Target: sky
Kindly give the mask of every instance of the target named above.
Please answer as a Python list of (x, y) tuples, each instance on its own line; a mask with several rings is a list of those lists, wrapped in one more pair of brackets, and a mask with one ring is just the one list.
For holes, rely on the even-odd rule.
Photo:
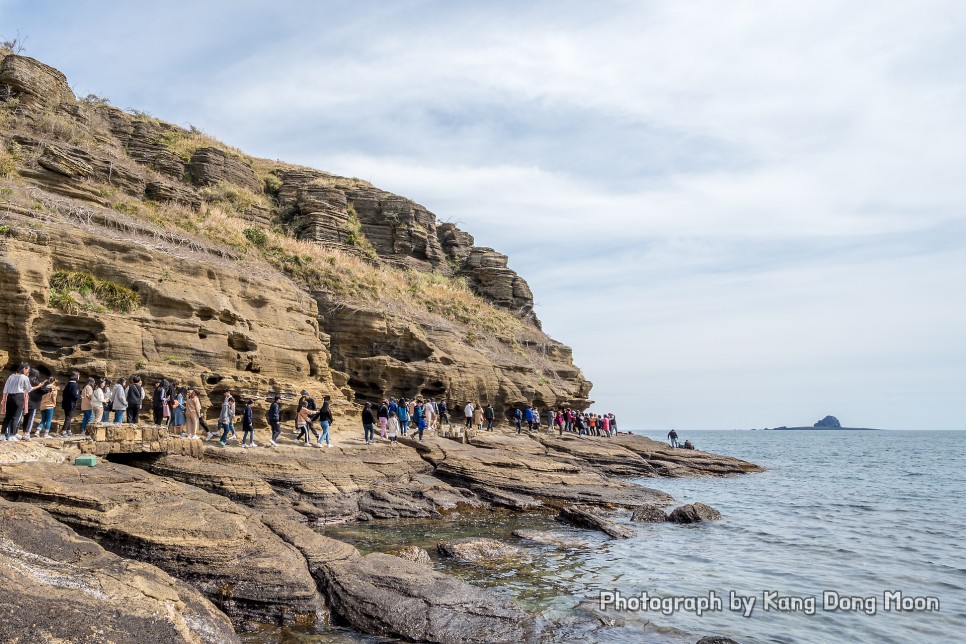
[(0, 36), (24, 40), (26, 54), (64, 71), (77, 95), (98, 94), (118, 106), (197, 128), (251, 154), (358, 177), (412, 199), (510, 257), (510, 265), (530, 282), (546, 332), (574, 348), (575, 361), (593, 385), (594, 410), (615, 412), (624, 428), (725, 429), (809, 425), (831, 413), (846, 426), (897, 429), (966, 429), (966, 5), (959, 0), (762, 2), (723, 0), (597, 2), (335, 1), (54, 2), (47, 0), (0, 0)]

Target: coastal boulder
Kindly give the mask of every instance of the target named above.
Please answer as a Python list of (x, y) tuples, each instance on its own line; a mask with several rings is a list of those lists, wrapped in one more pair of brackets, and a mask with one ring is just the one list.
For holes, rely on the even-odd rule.
[(668, 517), (664, 510), (658, 506), (650, 505), (646, 505), (638, 508), (634, 511), (631, 520), (637, 522), (653, 523), (654, 522), (663, 522), (667, 521)]
[(78, 468), (68, 464), (30, 463), (0, 467), (0, 496), (9, 500), (26, 502), (45, 509), (55, 518), (120, 556), (154, 564), (169, 574), (193, 585), (242, 628), (251, 622), (309, 624), (324, 616), (324, 603), (302, 554), (268, 529), (255, 513), (224, 498), (172, 480), (156, 477), (134, 468), (104, 462), (93, 468)]
[(667, 520), (675, 523), (686, 524), (717, 520), (721, 518), (720, 512), (710, 506), (704, 504), (699, 502), (692, 504), (681, 506), (673, 510), (668, 517)]
[(438, 551), (445, 556), (468, 562), (476, 562), (520, 556), (523, 552), (519, 548), (494, 539), (470, 537), (441, 542), (437, 544)]
[(569, 506), (562, 509), (558, 515), (558, 519), (567, 523), (580, 527), (601, 531), (612, 537), (621, 539), (630, 538), (634, 533), (630, 530), (618, 524), (603, 517), (596, 512), (589, 508)]
[(80, 536), (39, 508), (0, 499), (0, 586), (4, 590), (0, 610), (0, 640), (7, 642), (52, 642), (231, 643), (239, 641), (229, 620), (195, 589), (150, 565), (121, 558), (106, 551), (95, 542)]
[(366, 556), (328, 565), (324, 573), (331, 608), (358, 630), (377, 635), (402, 637), (409, 640), (444, 643), (516, 643), (536, 641), (538, 633), (534, 618), (505, 598), (429, 568), (388, 554), (374, 553)]
[(429, 554), (425, 549), (414, 546), (408, 546), (391, 551), (387, 553), (411, 562), (426, 565), (431, 565), (432, 561)]

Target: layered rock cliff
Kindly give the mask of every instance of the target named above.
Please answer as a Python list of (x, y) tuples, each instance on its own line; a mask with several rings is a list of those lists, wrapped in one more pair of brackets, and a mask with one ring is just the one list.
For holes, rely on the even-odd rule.
[[(501, 411), (526, 401), (587, 407), (590, 385), (573, 364), (570, 349), (541, 332), (528, 285), (496, 250), (474, 246), (473, 237), (416, 203), (363, 182), (312, 169), (252, 158), (193, 129), (187, 130), (140, 113), (127, 113), (94, 96), (77, 100), (62, 73), (31, 58), (0, 51), (0, 355), (1, 364), (27, 359), (44, 373), (121, 376), (167, 377), (199, 388), (209, 400), (230, 387), (262, 400), (271, 391), (290, 397), (303, 388), (333, 396), (337, 409), (349, 410), (351, 403), (393, 395), (446, 397), (455, 404), (489, 400)], [(122, 307), (103, 293), (127, 293), (133, 305)]]

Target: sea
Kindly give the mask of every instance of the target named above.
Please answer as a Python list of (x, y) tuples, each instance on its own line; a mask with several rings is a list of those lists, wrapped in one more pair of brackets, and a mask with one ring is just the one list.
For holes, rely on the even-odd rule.
[[(435, 568), (500, 593), (539, 616), (546, 642), (638, 643), (693, 643), (707, 635), (726, 636), (740, 643), (908, 643), (961, 641), (966, 631), (966, 432), (908, 431), (680, 431), (679, 440), (691, 439), (698, 449), (735, 456), (765, 467), (764, 473), (718, 478), (635, 479), (635, 483), (667, 491), (680, 503), (703, 502), (721, 511), (722, 520), (692, 525), (630, 523), (628, 513), (617, 514), (617, 520), (633, 528), (635, 536), (624, 541), (557, 523), (552, 517), (503, 513), (430, 521), (413, 520), (323, 527), (323, 533), (351, 542), (366, 553), (411, 544), (422, 546), (433, 554)], [(435, 556), (435, 544), (441, 539), (480, 535), (507, 540), (524, 549), (525, 557), (498, 564), (484, 565), (453, 562)], [(386, 642), (336, 626), (316, 635), (278, 630), (245, 636), (249, 642)], [(519, 539), (510, 534), (521, 527), (552, 532), (562, 543), (549, 546)], [(665, 430), (635, 432), (664, 441)]]

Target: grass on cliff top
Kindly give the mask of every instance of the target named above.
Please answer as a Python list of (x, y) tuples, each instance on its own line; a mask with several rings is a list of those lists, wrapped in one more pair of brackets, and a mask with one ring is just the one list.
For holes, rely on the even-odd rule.
[(140, 307), (141, 303), (139, 295), (131, 289), (110, 281), (99, 279), (87, 273), (80, 272), (56, 271), (51, 276), (50, 281), (51, 291), (48, 303), (52, 308), (57, 308), (73, 315), (82, 310), (101, 312), (107, 310), (122, 313), (129, 313)]

